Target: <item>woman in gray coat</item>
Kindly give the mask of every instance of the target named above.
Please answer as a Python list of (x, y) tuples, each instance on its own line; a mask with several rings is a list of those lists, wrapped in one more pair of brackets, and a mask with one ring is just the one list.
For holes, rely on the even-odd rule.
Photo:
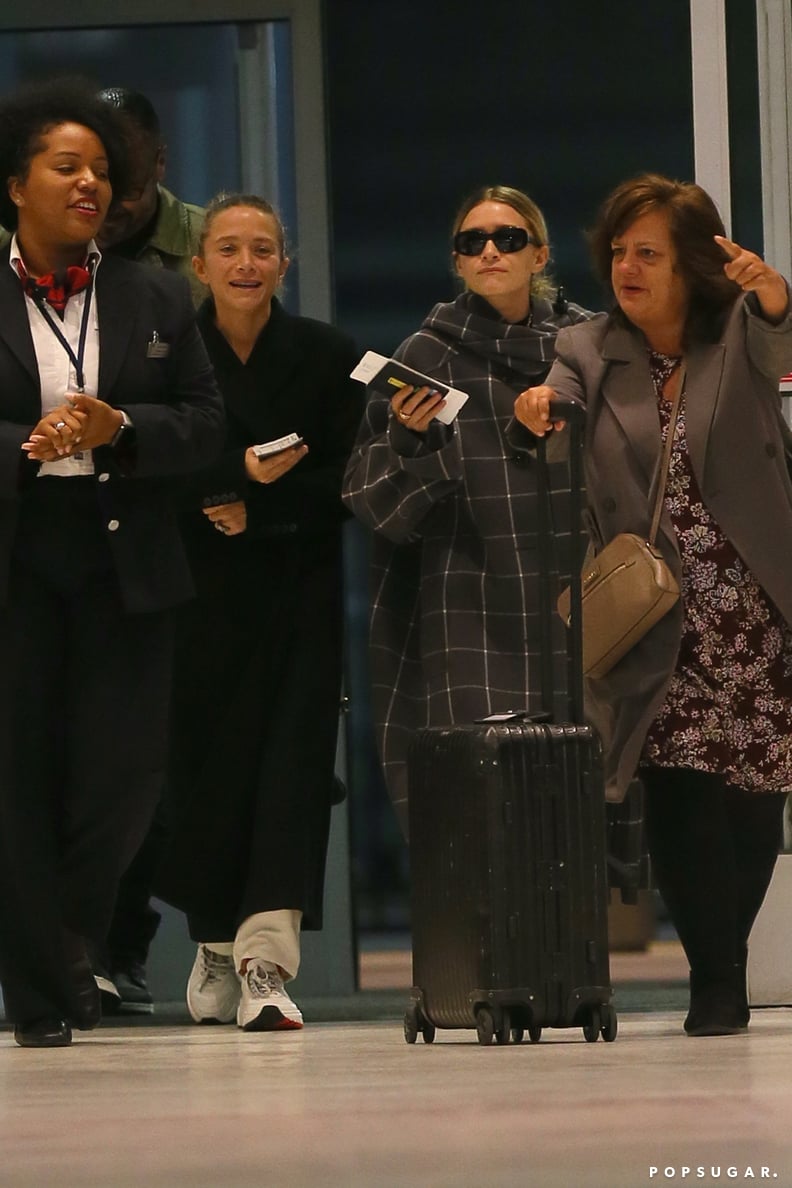
[(748, 937), (771, 876), (780, 844), (785, 791), (792, 786), (792, 489), (785, 459), (788, 432), (781, 418), (778, 381), (792, 366), (792, 325), (786, 281), (760, 258), (728, 240), (714, 203), (700, 187), (648, 174), (620, 185), (605, 202), (591, 239), (597, 270), (611, 285), (618, 305), (612, 314), (558, 335), (558, 357), (546, 384), (518, 396), (516, 418), (535, 435), (549, 431), (548, 402), (557, 393), (586, 403), (585, 471), (595, 548), (622, 532), (648, 533), (661, 450), (674, 394), (682, 387), (658, 545), (680, 584), (682, 597), (675, 606), (604, 678), (587, 681), (588, 711), (603, 737), (609, 797), (619, 800), (639, 764), (647, 792), (647, 829), (653, 872), (689, 959), (692, 998), (684, 1029), (691, 1035), (731, 1034), (745, 1029), (749, 1019), (745, 982)]
[[(505, 710), (539, 709), (539, 616), (536, 485), (535, 465), (530, 457), (511, 448), (505, 437), (516, 391), (547, 376), (559, 328), (592, 316), (559, 298), (543, 274), (549, 255), (547, 229), (542, 213), (526, 194), (508, 187), (488, 187), (469, 196), (453, 224), (453, 261), (466, 290), (452, 302), (435, 305), (420, 329), (400, 346), (394, 356), (425, 375), (468, 393), (469, 398), (451, 427), (435, 420), (443, 401), (430, 388), (401, 388), (390, 399), (373, 391), (344, 480), (344, 499), (354, 514), (373, 530), (373, 596), (370, 648), (374, 716), (387, 784), (405, 833), (407, 829), (406, 752), (411, 735), (417, 727), (464, 722)], [(566, 489), (566, 467), (554, 467), (554, 493)]]

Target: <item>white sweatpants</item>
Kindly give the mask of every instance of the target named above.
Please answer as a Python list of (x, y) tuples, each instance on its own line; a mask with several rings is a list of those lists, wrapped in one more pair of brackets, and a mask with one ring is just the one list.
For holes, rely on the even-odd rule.
[(297, 976), (300, 963), (300, 931), (302, 911), (294, 909), (282, 909), (253, 914), (238, 927), (234, 942), (214, 942), (209, 940), (202, 942), (211, 950), (225, 956), (233, 956), (237, 972), (245, 959), (259, 959), (276, 964), (282, 969), (286, 980), (290, 980)]

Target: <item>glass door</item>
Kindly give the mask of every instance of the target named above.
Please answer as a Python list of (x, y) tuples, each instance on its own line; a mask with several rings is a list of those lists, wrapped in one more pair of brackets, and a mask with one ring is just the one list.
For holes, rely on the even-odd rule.
[[(242, 190), (262, 194), (277, 207), (286, 226), (292, 261), (284, 303), (294, 312), (331, 321), (325, 140), (319, 0), (154, 0), (81, 0), (80, 5), (64, 6), (61, 0), (38, 0), (29, 16), (0, 15), (0, 75), (6, 92), (22, 81), (64, 73), (86, 75), (97, 87), (122, 86), (145, 93), (157, 110), (167, 148), (165, 185), (183, 200), (202, 205), (221, 189)], [(299, 992), (303, 995), (351, 992), (356, 983), (349, 877), (348, 822), (346, 805), (335, 808), (327, 870), (324, 932), (305, 934)], [(187, 955), (186, 931), (176, 913), (167, 912), (164, 930), (152, 951), (152, 983), (160, 998), (180, 997), (192, 957)], [(339, 772), (345, 776), (345, 747), (339, 746)]]

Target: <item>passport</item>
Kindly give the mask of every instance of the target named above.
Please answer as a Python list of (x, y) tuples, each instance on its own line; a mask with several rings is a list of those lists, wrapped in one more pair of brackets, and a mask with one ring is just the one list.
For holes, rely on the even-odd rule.
[(446, 402), (446, 406), (438, 412), (435, 419), (444, 424), (451, 424), (468, 398), (467, 394), (420, 372), (397, 360), (384, 356), (372, 351), (367, 351), (351, 373), (350, 377), (364, 383), (374, 390), (390, 398), (403, 386), (410, 385), (416, 388), (426, 386), (441, 394)]

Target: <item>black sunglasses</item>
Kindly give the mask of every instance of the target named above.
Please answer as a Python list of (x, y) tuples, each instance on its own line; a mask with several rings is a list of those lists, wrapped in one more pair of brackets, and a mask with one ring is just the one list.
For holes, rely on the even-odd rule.
[(511, 254), (522, 250), (529, 244), (539, 246), (536, 240), (523, 228), (512, 226), (501, 226), (490, 232), (479, 229), (470, 229), (457, 232), (454, 238), (454, 249), (458, 254), (466, 256), (476, 256), (482, 253), (488, 241), (492, 241), (499, 252), (503, 254)]

